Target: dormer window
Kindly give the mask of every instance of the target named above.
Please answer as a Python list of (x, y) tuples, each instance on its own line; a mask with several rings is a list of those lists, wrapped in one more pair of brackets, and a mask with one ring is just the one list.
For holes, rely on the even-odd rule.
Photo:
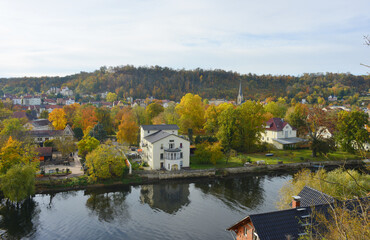
[(182, 148), (182, 143), (180, 143), (180, 148)]

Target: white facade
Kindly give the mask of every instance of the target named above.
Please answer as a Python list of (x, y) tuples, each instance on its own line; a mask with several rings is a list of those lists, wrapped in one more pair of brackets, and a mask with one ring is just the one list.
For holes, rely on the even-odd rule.
[[(141, 126), (141, 137), (140, 146), (142, 149), (142, 156), (143, 158), (153, 170), (165, 169), (170, 171), (173, 170), (180, 170), (184, 167), (190, 167), (190, 142), (187, 140), (177, 135), (178, 131), (178, 127), (175, 125), (149, 125), (143, 126), (145, 127)], [(158, 128), (162, 128), (164, 130), (158, 130)], [(176, 126), (172, 128), (171, 126)]]
[(71, 105), (75, 103), (75, 100), (73, 99), (69, 99), (65, 101), (65, 105)]
[(67, 87), (63, 87), (60, 92), (63, 96), (72, 96), (73, 95), (73, 91), (71, 90)]
[(286, 124), (282, 131), (278, 131), (266, 130), (266, 131), (262, 133), (262, 137), (261, 138), (262, 142), (266, 142), (269, 143), (274, 144), (273, 138), (274, 139), (278, 139), (291, 138), (296, 137), (296, 130), (292, 130), (294, 129), (288, 124)]
[(41, 105), (41, 98), (37, 97), (33, 97), (31, 98), (23, 98), (22, 100), (22, 104), (27, 106), (32, 105)]
[(14, 105), (22, 105), (22, 99), (20, 98), (16, 98), (12, 99)]

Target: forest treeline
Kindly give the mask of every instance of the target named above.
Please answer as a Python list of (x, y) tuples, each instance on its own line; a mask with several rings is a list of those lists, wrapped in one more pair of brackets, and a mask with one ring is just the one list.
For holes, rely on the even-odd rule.
[(175, 70), (170, 68), (157, 66), (149, 67), (136, 67), (128, 65), (116, 67), (103, 67), (93, 72), (83, 72), (63, 77), (38, 77), (0, 78), (0, 93), (20, 94), (45, 92), (51, 87), (59, 87), (66, 86), (80, 94), (94, 94), (108, 91), (117, 93), (118, 98), (130, 97), (137, 98), (144, 98), (152, 96), (158, 99), (167, 99), (179, 101), (182, 96), (189, 92), (199, 95), (203, 98), (223, 98), (234, 101), (237, 95), (240, 81), (242, 82), (243, 93), (245, 98), (255, 100), (262, 100), (268, 97), (286, 97), (290, 100), (294, 98), (298, 101), (309, 96), (315, 98), (319, 96), (326, 98), (330, 95), (335, 95), (339, 98), (345, 98), (361, 92), (367, 92), (370, 87), (370, 75), (357, 76), (347, 73), (308, 73), (300, 76), (280, 75), (270, 75), (240, 74), (236, 72), (220, 70), (205, 70), (201, 69), (189, 70)]

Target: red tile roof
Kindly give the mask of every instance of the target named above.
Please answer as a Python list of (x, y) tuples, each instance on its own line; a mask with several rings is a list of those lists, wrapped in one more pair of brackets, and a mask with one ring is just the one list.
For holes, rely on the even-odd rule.
[(286, 122), (282, 120), (284, 119), (278, 118), (272, 118), (266, 122), (267, 127), (266, 130), (275, 131), (282, 131), (284, 127), (289, 123)]

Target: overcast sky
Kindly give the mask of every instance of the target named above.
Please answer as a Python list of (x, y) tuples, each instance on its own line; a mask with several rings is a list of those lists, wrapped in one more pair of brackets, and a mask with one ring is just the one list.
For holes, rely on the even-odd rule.
[(84, 1), (80, 0), (0, 0), (0, 77), (23, 76), (67, 75), (84, 71), (92, 71), (104, 66), (132, 65), (137, 66), (165, 66), (177, 69), (192, 69), (196, 68), (232, 70), (242, 73), (299, 75), (308, 72), (349, 72), (355, 74), (366, 74), (370, 70), (359, 63), (370, 64), (370, 48), (364, 45), (363, 35), (370, 35), (370, 0), (311, 0), (307, 1), (299, 0), (284, 1), (270, 0), (243, 0), (239, 1), (197, 0), (176, 1), (172, 0), (88, 0)]

